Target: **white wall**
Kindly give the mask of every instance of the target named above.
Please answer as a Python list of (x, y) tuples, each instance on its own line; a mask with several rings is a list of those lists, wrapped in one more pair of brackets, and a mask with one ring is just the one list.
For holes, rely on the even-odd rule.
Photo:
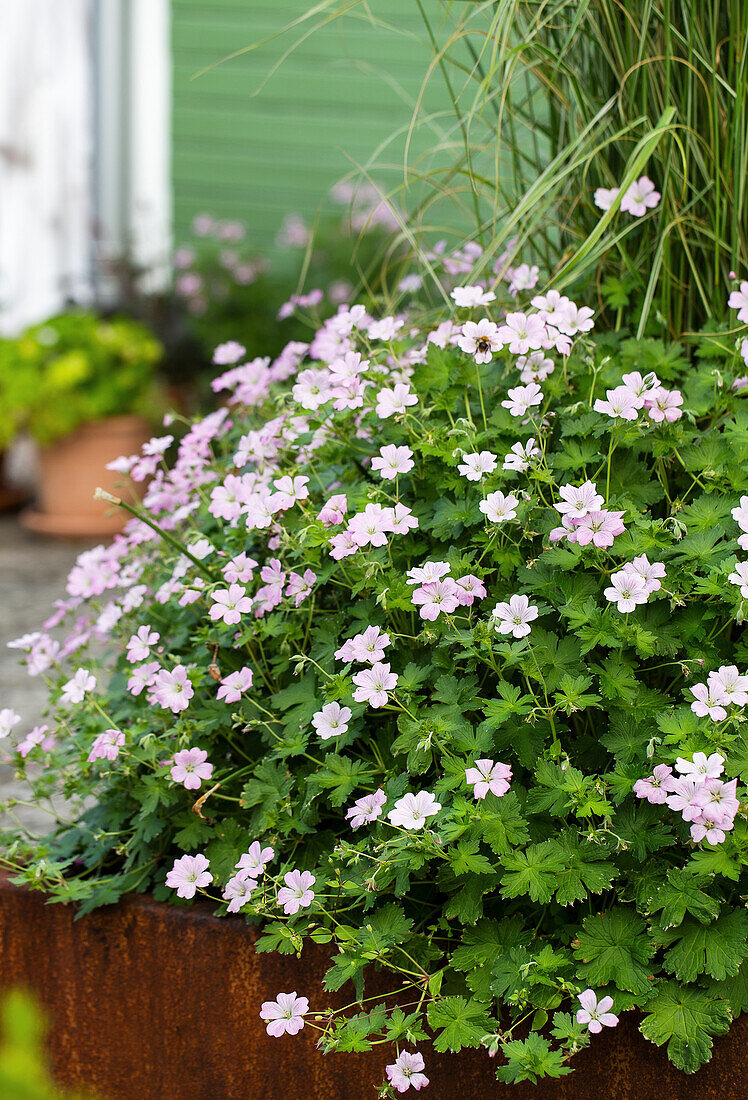
[(148, 273), (143, 289), (158, 287), (168, 278), (171, 210), (169, 157), (170, 95), (169, 0), (0, 0), (0, 332), (10, 334), (63, 308), (67, 300), (88, 303), (94, 296), (108, 302), (117, 301), (116, 262), (123, 257)]
[(86, 298), (90, 290), (93, 160), (92, 133), (91, 0), (0, 0), (0, 332), (12, 333), (60, 308), (68, 298)]

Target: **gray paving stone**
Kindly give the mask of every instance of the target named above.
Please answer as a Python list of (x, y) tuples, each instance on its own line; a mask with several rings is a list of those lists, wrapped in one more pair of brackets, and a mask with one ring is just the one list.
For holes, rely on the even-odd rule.
[[(14, 517), (0, 517), (0, 708), (10, 707), (22, 716), (21, 735), (41, 721), (46, 700), (46, 688), (42, 678), (28, 676), (25, 668), (19, 665), (17, 651), (6, 648), (8, 641), (39, 628), (51, 612), (53, 601), (64, 596), (65, 578), (83, 544), (39, 539), (25, 532)], [(15, 777), (14, 769), (0, 761), (0, 801), (10, 797), (26, 800), (30, 797), (28, 785)], [(19, 819), (32, 832), (47, 831), (50, 815), (33, 807), (19, 806), (15, 809)], [(7, 821), (0, 816), (0, 825), (8, 825)], [(6, 747), (0, 741), (0, 752)]]

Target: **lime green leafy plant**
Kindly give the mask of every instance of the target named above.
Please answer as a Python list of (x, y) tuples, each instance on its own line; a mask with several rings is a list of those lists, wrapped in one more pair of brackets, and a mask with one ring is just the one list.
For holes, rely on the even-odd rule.
[(161, 356), (161, 346), (148, 330), (130, 320), (118, 318), (104, 320), (84, 311), (62, 314), (30, 328), (17, 338), (0, 341), (0, 446), (7, 445), (19, 430), (26, 430), (44, 447), (69, 434), (83, 424), (111, 416), (134, 413), (151, 417), (163, 407), (163, 399), (155, 372)]

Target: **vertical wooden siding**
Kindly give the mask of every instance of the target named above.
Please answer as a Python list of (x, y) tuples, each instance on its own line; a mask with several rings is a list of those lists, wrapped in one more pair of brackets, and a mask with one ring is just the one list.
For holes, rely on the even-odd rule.
[[(172, 0), (173, 122), (173, 168), (175, 239), (184, 238), (193, 215), (204, 210), (247, 221), (250, 239), (260, 247), (269, 248), (284, 214), (294, 210), (311, 219), (330, 187), (356, 164), (367, 164), (381, 142), (400, 126), (404, 132), (377, 157), (391, 166), (376, 177), (394, 184), (402, 179), (405, 133), (431, 57), (416, 5), (408, 0), (378, 0), (371, 6), (378, 18), (394, 25), (392, 30), (375, 27), (362, 18), (364, 7), (312, 35), (268, 77), (271, 67), (300, 34), (293, 31), (258, 49), (215, 65), (234, 51), (274, 33), (305, 9), (304, 0)], [(438, 73), (430, 79), (423, 107), (442, 131), (454, 124)], [(412, 151), (414, 158), (434, 144), (421, 129)], [(194, 75), (210, 65), (215, 66), (201, 76)]]

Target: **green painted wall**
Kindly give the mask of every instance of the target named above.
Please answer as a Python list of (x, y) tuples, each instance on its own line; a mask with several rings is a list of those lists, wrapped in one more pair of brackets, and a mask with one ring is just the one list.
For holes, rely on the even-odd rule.
[[(375, 16), (398, 29), (375, 27), (364, 19), (365, 6), (314, 33), (271, 74), (273, 65), (300, 34), (295, 30), (258, 49), (223, 62), (202, 75), (194, 75), (238, 49), (271, 35), (307, 8), (301, 0), (172, 0), (173, 122), (172, 165), (176, 240), (184, 239), (193, 215), (202, 211), (246, 220), (252, 244), (268, 249), (285, 214), (295, 210), (310, 220), (331, 186), (351, 170), (353, 163), (366, 164), (382, 141), (398, 127), (406, 131), (431, 57), (416, 4), (405, 0), (373, 0)], [(454, 124), (438, 73), (428, 84), (423, 106), (441, 130)], [(404, 133), (377, 158), (391, 167), (376, 177), (395, 183), (403, 180)], [(411, 152), (415, 159), (436, 142), (421, 127)], [(416, 199), (419, 187), (415, 184), (410, 197)]]

